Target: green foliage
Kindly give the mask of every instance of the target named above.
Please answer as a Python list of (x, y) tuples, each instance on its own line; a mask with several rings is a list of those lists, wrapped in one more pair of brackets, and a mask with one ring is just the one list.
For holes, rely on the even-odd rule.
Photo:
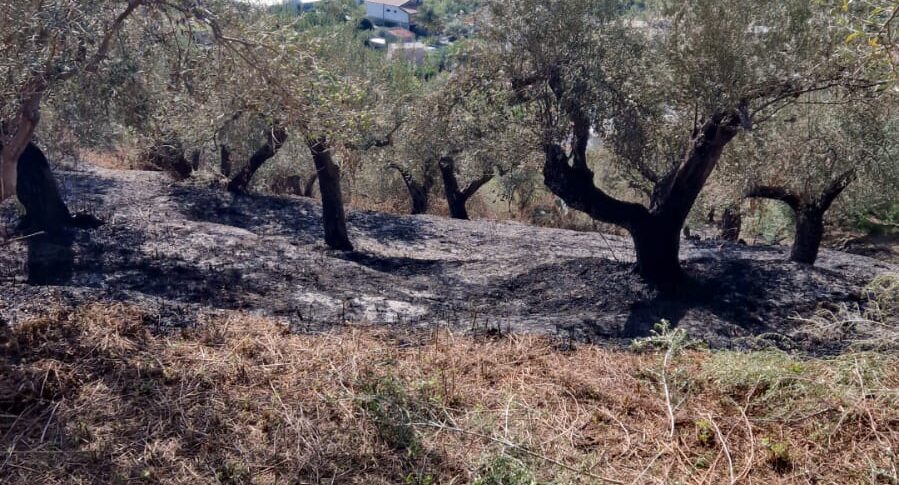
[(532, 473), (522, 462), (514, 458), (504, 455), (489, 460), (478, 471), (477, 477), (474, 482), (475, 485), (536, 485), (537, 482)]
[(394, 377), (388, 376), (368, 376), (364, 378), (360, 385), (364, 395), (360, 401), (361, 407), (370, 414), (378, 430), (381, 439), (393, 449), (407, 451), (413, 456), (421, 452), (421, 445), (412, 420), (424, 411), (418, 402), (410, 398), (403, 383)]
[(650, 336), (635, 339), (631, 344), (631, 348), (636, 351), (657, 350), (665, 350), (677, 354), (686, 349), (702, 346), (701, 342), (691, 340), (684, 329), (676, 328), (672, 328), (668, 320), (664, 319), (654, 325), (653, 329), (650, 330)]
[(894, 85), (899, 78), (899, 70), (897, 65), (899, 49), (896, 39), (899, 38), (899, 23), (896, 18), (899, 13), (899, 5), (893, 0), (827, 0), (823, 3), (829, 6), (843, 31), (845, 48), (844, 55), (855, 60), (868, 76), (886, 80)]
[(790, 455), (789, 446), (786, 442), (778, 441), (766, 437), (761, 440), (762, 445), (768, 452), (768, 462), (774, 469), (781, 472), (785, 472), (792, 468), (792, 460)]
[(465, 33), (458, 25), (460, 19), (475, 12), (484, 4), (484, 0), (426, 0), (419, 8), (418, 21), (431, 35), (440, 34), (459, 35)]
[(885, 375), (890, 361), (888, 357), (877, 353), (856, 353), (829, 359), (802, 358), (778, 351), (762, 351), (748, 352), (723, 351), (711, 353), (709, 360), (704, 363), (699, 378), (740, 402), (752, 399), (753, 407), (763, 416), (773, 419), (787, 419), (793, 416), (815, 413), (823, 402), (843, 401), (847, 403), (853, 403), (875, 396), (867, 388), (876, 388)]
[(747, 238), (759, 238), (767, 244), (779, 244), (792, 235), (795, 223), (795, 216), (789, 206), (779, 201), (760, 200), (744, 214), (742, 235)]
[(712, 424), (708, 419), (700, 419), (694, 422), (694, 425), (696, 429), (696, 437), (699, 444), (705, 447), (710, 447), (715, 444), (716, 438), (716, 433)]

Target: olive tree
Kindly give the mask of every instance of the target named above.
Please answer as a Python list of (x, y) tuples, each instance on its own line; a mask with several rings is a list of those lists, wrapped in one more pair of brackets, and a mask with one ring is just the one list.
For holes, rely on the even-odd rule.
[[(514, 168), (527, 163), (534, 150), (521, 126), (521, 122), (525, 117), (523, 109), (510, 106), (507, 91), (495, 80), (473, 69), (462, 67), (431, 83), (430, 91), (415, 101), (408, 119), (399, 134), (401, 141), (400, 154), (412, 163), (389, 165), (402, 175), (412, 198), (413, 214), (427, 209), (426, 197), (436, 177), (440, 177), (450, 216), (457, 219), (469, 219), (467, 203), (484, 185)], [(416, 167), (421, 174), (421, 182), (417, 182), (412, 172)]]
[[(765, 122), (774, 113), (793, 103), (799, 94), (856, 82), (831, 58), (838, 40), (830, 27), (834, 17), (814, 3), (803, 0), (765, 0), (750, 2), (722, 2), (715, 0), (654, 2), (639, 21), (628, 16), (620, 3), (612, 0), (514, 0), (492, 3), (489, 34), (496, 56), (485, 60), (484, 68), (508, 76), (517, 101), (535, 106), (535, 134), (542, 142), (544, 184), (570, 207), (585, 212), (594, 219), (626, 228), (634, 241), (638, 271), (646, 280), (669, 289), (682, 275), (678, 256), (682, 226), (727, 146), (741, 133)], [(624, 200), (598, 186), (586, 154), (591, 137), (598, 137), (624, 171), (640, 181), (646, 193), (642, 201)]]
[[(55, 231), (72, 219), (48, 170), (40, 169), (42, 156), (21, 157), (23, 153), (36, 154), (36, 150), (27, 150), (41, 119), (41, 109), (53, 96), (57, 96), (58, 108), (80, 97), (77, 102), (68, 106), (85, 108), (84, 113), (97, 113), (98, 109), (122, 101), (121, 106), (136, 106), (135, 100), (103, 98), (116, 90), (113, 86), (138, 77), (135, 67), (154, 58), (146, 55), (156, 44), (169, 43), (177, 49), (195, 41), (194, 33), (209, 32), (209, 42), (240, 43), (239, 39), (226, 37), (215, 25), (222, 16), (220, 12), (237, 9), (232, 2), (214, 0), (202, 3), (173, 0), (147, 0), (61, 1), (44, 2), (0, 1), (0, 97), (7, 101), (0, 106), (0, 201), (18, 194), (32, 221), (43, 221), (40, 230)], [(172, 70), (170, 82), (189, 82), (190, 68)], [(126, 121), (140, 127), (141, 111), (124, 110)], [(19, 180), (40, 183), (29, 188), (16, 187)], [(76, 120), (77, 114), (70, 109), (62, 118)], [(88, 123), (73, 130), (83, 134)]]
[[(36, 154), (36, 147), (31, 146), (33, 136), (40, 122), (41, 108), (47, 95), (66, 81), (101, 69), (119, 31), (141, 7), (158, 7), (157, 2), (131, 0), (127, 1), (110, 1), (30, 2), (8, 1), (0, 2), (0, 96), (4, 101), (0, 109), (0, 200), (17, 195), (17, 187), (20, 157), (26, 152)], [(37, 171), (22, 179), (38, 181), (40, 190), (27, 189), (29, 197), (19, 197), (34, 221), (43, 221), (39, 230), (56, 230), (71, 219), (48, 170), (38, 169), (44, 156), (27, 156), (25, 162), (33, 162), (22, 168)]]
[(735, 146), (722, 163), (723, 171), (739, 173), (745, 196), (781, 201), (791, 209), (795, 217), (795, 234), (790, 259), (799, 263), (814, 264), (824, 232), (825, 215), (841, 194), (855, 185), (861, 189), (882, 191), (896, 195), (899, 161), (899, 145), (895, 142), (898, 128), (895, 109), (876, 93), (850, 93), (835, 92), (803, 95), (796, 102)]

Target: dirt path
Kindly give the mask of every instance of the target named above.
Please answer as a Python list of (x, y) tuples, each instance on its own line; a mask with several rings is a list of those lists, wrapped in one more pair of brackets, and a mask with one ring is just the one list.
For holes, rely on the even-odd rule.
[[(161, 327), (193, 325), (207, 313), (240, 310), (280, 317), (299, 331), (318, 330), (347, 322), (422, 326), (449, 325), (461, 329), (484, 328), (548, 333), (579, 340), (610, 341), (646, 334), (653, 323), (664, 317), (717, 347), (742, 342), (744, 337), (767, 333), (785, 334), (807, 347), (814, 345), (792, 316), (809, 314), (822, 302), (855, 304), (861, 287), (876, 274), (898, 268), (863, 256), (825, 250), (817, 268), (807, 268), (783, 261), (787, 249), (685, 242), (682, 254), (689, 272), (697, 277), (689, 297), (675, 300), (659, 297), (632, 275), (630, 242), (622, 237), (532, 227), (516, 223), (486, 221), (464, 222), (429, 216), (404, 217), (351, 210), (349, 221), (357, 253), (328, 252), (321, 242), (318, 203), (309, 199), (259, 196), (235, 197), (217, 190), (173, 184), (161, 173), (93, 169), (61, 174), (67, 195), (75, 208), (86, 208), (108, 223), (99, 230), (73, 232), (67, 247), (53, 251), (58, 261), (51, 269), (27, 262), (43, 250), (35, 244), (17, 243), (0, 248), (0, 319), (13, 323), (45, 310), (50, 303), (67, 306), (98, 299), (125, 301), (142, 306), (154, 316), (148, 324)], [(9, 230), (15, 218), (12, 206), (0, 210), (0, 221)]]

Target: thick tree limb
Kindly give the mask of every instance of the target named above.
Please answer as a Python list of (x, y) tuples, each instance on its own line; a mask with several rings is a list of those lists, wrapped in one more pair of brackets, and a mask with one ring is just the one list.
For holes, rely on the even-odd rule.
[(348, 149), (359, 151), (365, 151), (374, 148), (381, 148), (393, 145), (394, 141), (393, 138), (395, 133), (401, 128), (403, 123), (398, 123), (384, 136), (367, 140), (361, 143), (354, 144), (350, 143), (345, 145)]
[(639, 204), (622, 201), (610, 196), (594, 185), (594, 173), (587, 167), (576, 168), (569, 164), (569, 157), (562, 146), (552, 143), (546, 143), (543, 148), (546, 158), (543, 171), (545, 184), (555, 195), (559, 197), (570, 207), (585, 213), (597, 220), (630, 229), (636, 220), (644, 218), (649, 215), (647, 209)]
[(256, 150), (247, 163), (229, 183), (227, 188), (231, 192), (241, 193), (246, 191), (256, 171), (262, 166), (264, 162), (274, 157), (286, 141), (288, 136), (286, 128), (279, 124), (275, 124), (268, 132), (268, 141)]
[(736, 136), (742, 125), (739, 113), (718, 112), (714, 114), (702, 125), (693, 138), (689, 149), (679, 167), (659, 184), (653, 195), (650, 211), (664, 218), (681, 223), (686, 219), (695, 201), (718, 162), (725, 146)]
[(857, 178), (857, 171), (853, 168), (843, 173), (832, 182), (824, 191), (818, 201), (819, 207), (826, 211), (840, 194)]
[(801, 204), (801, 197), (797, 194), (783, 187), (763, 185), (757, 185), (746, 191), (745, 196), (751, 198), (762, 198), (780, 201), (786, 203), (793, 211), (798, 211)]
[(486, 173), (477, 179), (469, 183), (466, 187), (462, 192), (462, 196), (467, 200), (471, 197), (486, 184), (495, 177), (495, 174), (491, 172), (492, 173)]

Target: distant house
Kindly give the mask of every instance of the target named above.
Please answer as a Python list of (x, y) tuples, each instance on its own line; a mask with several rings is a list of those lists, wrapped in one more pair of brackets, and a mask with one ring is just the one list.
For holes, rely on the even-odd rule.
[(417, 13), (416, 7), (420, 4), (420, 0), (365, 0), (366, 16), (376, 24), (381, 25), (396, 25), (408, 28), (415, 24), (415, 17)]
[(401, 43), (414, 42), (416, 38), (415, 34), (407, 29), (400, 27), (396, 27), (385, 32), (384, 35), (386, 39), (392, 42), (397, 42)]

